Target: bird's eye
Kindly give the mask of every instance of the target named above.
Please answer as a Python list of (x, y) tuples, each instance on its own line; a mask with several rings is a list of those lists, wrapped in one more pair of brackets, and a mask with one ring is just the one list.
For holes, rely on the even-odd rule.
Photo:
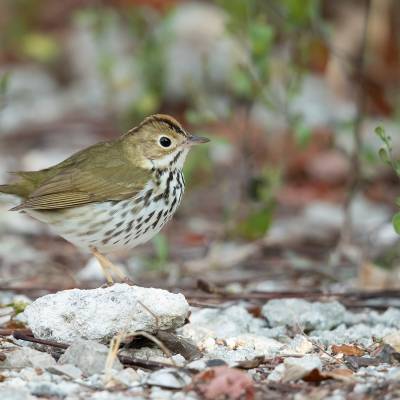
[(162, 136), (159, 140), (160, 145), (165, 148), (166, 148), (170, 147), (172, 142), (171, 141), (168, 137)]

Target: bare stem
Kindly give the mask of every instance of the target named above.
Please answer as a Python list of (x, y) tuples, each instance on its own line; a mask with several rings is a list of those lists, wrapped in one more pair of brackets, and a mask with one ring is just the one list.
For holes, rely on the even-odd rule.
[(354, 199), (359, 192), (362, 180), (361, 152), (363, 144), (362, 131), (362, 126), (365, 116), (366, 100), (364, 84), (364, 79), (365, 63), (368, 44), (368, 28), (370, 16), (371, 4), (371, 0), (366, 0), (365, 19), (359, 56), (355, 63), (354, 74), (358, 80), (357, 93), (357, 112), (354, 120), (353, 141), (353, 149), (350, 160), (352, 173), (349, 182), (348, 194), (344, 206), (344, 219), (339, 238), (335, 253), (339, 255), (342, 253), (343, 246), (351, 242), (353, 231), (353, 223), (351, 213), (351, 206)]

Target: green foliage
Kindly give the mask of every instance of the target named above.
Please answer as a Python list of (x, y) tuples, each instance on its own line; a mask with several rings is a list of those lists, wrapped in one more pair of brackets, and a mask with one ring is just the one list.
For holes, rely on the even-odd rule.
[[(189, 186), (200, 181), (194, 177), (203, 176), (209, 176), (213, 171), (212, 163), (209, 155), (210, 144), (204, 144), (193, 148), (190, 155), (187, 159), (184, 166), (184, 172), (185, 180), (188, 186)], [(212, 137), (207, 133), (198, 132), (200, 136)], [(212, 138), (211, 142), (216, 139)]]
[(6, 99), (6, 95), (10, 79), (11, 75), (8, 71), (1, 76), (0, 77), (0, 112), (5, 105)]
[(10, 72), (5, 72), (0, 78), (0, 96), (4, 96), (6, 93), (9, 83), (11, 75)]
[(163, 267), (167, 263), (169, 256), (169, 246), (168, 241), (166, 235), (160, 233), (152, 239), (152, 243), (154, 248), (155, 254), (155, 258), (150, 262), (150, 266), (155, 269), (159, 269)]
[[(392, 152), (393, 150), (391, 137), (387, 135), (383, 127), (379, 126), (375, 130), (375, 132), (381, 140), (383, 142), (383, 146), (379, 150), (379, 156), (382, 161), (388, 165), (393, 168), (393, 169), (400, 178), (400, 160), (395, 160)], [(396, 233), (400, 235), (400, 211), (393, 216), (392, 220), (393, 226), (396, 232)], [(400, 198), (396, 198), (396, 204), (400, 207)]]
[(50, 63), (56, 60), (59, 55), (59, 45), (56, 38), (38, 27), (41, 15), (45, 12), (46, 1), (38, 0), (3, 0), (1, 7), (1, 11), (5, 14), (3, 19), (2, 29), (0, 37), (0, 47), (5, 54), (9, 53), (18, 58), (31, 60), (42, 63)]
[(53, 36), (39, 32), (28, 32), (24, 37), (21, 43), (21, 50), (24, 55), (30, 58), (35, 61), (43, 63), (48, 63), (52, 62), (56, 60), (60, 54), (59, 45), (57, 41)]
[(11, 303), (6, 306), (11, 307), (13, 308), (16, 315), (24, 311), (25, 309), (29, 304), (23, 301), (16, 301), (12, 303)]
[(396, 233), (400, 235), (400, 212), (397, 212), (393, 217), (392, 221), (394, 228), (396, 232)]
[(318, 17), (320, 9), (320, 0), (275, 0), (274, 2), (280, 9), (282, 13), (287, 20), (288, 27), (297, 29), (302, 26), (307, 26)]
[(271, 225), (273, 218), (273, 207), (263, 207), (262, 209), (256, 210), (249, 213), (245, 219), (239, 222), (235, 230), (235, 233), (244, 238), (250, 240), (255, 240), (264, 236), (268, 230)]
[(235, 227), (233, 233), (249, 240), (255, 240), (265, 236), (270, 227), (271, 226), (276, 205), (275, 195), (277, 190), (281, 185), (281, 174), (279, 170), (272, 168), (265, 168), (261, 175), (252, 182), (249, 189), (251, 197), (246, 216), (239, 221)]
[(387, 135), (383, 127), (379, 126), (375, 129), (375, 132), (381, 140), (383, 142), (383, 146), (379, 150), (379, 156), (382, 161), (393, 168), (397, 175), (400, 177), (400, 160), (394, 160), (392, 152), (393, 148), (392, 147), (392, 141), (391, 137)]
[(0, 76), (0, 112), (6, 105), (6, 97), (8, 86), (10, 82), (11, 74), (8, 70), (7, 72)]
[(300, 115), (293, 124), (294, 134), (297, 144), (302, 147), (306, 147), (310, 142), (312, 137), (312, 131), (304, 122)]

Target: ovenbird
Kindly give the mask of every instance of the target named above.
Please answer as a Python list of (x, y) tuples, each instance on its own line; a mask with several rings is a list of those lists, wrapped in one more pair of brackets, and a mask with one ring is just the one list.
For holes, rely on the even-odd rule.
[(189, 135), (175, 119), (167, 115), (157, 114), (147, 118), (137, 126), (115, 140), (97, 143), (74, 154), (62, 162), (49, 168), (38, 171), (23, 171), (14, 173), (19, 177), (16, 181), (7, 185), (0, 185), (0, 192), (16, 195), (22, 199), (22, 203), (10, 210), (16, 211), (20, 210), (49, 225), (61, 236), (81, 249), (89, 249), (98, 260), (108, 281), (112, 282), (110, 269), (121, 275), (121, 271), (117, 270), (104, 254), (124, 248), (132, 248), (151, 239), (171, 218), (180, 204), (185, 184), (182, 170), (185, 159), (192, 145), (209, 142), (207, 138)]

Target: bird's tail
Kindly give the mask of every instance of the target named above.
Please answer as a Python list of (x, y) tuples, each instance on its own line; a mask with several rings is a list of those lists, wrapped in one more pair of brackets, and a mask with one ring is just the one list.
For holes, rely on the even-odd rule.
[(0, 193), (10, 194), (15, 195), (19, 195), (19, 190), (17, 186), (18, 185), (8, 184), (10, 185), (5, 184), (7, 185), (0, 185)]
[(13, 195), (23, 198), (26, 198), (29, 194), (28, 190), (27, 192), (27, 187), (21, 181), (17, 181), (17, 182), (9, 184), (6, 184), (0, 185), (0, 195), (1, 193)]

